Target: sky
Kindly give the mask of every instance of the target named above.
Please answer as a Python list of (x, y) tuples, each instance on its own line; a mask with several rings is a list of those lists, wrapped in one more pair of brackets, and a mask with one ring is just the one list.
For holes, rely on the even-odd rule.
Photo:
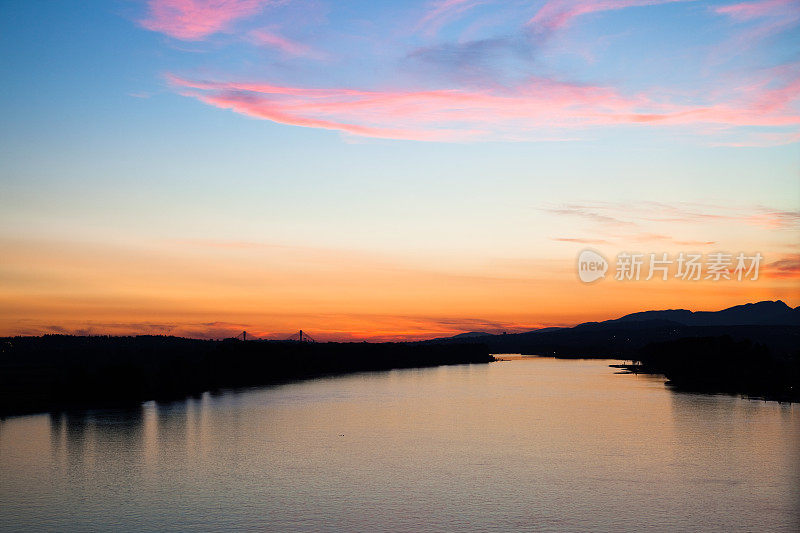
[[(797, 0), (718, 1), (646, 0), (448, 0), (420, 1), (191, 0), (5, 1), (0, 11), (0, 335), (56, 333), (113, 334), (169, 334), (219, 339), (246, 330), (251, 337), (283, 338), (301, 329), (321, 340), (384, 340), (428, 338), (470, 331), (512, 332), (612, 318), (647, 309), (715, 310), (747, 302), (778, 299), (800, 306), (800, 4)], [(733, 256), (729, 279), (682, 280), (672, 264), (668, 279), (615, 280), (619, 254), (643, 253), (646, 278), (649, 254), (701, 254), (705, 266), (718, 251)], [(577, 276), (577, 258), (583, 249), (595, 250), (610, 262), (606, 278), (586, 284)], [(737, 254), (762, 255), (758, 279), (737, 280), (733, 268)]]

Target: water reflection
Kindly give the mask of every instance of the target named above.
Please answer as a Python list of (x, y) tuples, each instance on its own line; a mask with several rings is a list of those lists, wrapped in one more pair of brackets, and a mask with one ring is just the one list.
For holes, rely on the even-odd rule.
[(0, 424), (0, 520), (16, 529), (94, 530), (98, 529), (165, 530), (247, 528), (266, 530), (394, 530), (635, 529), (644, 522), (668, 529), (786, 529), (797, 519), (800, 412), (792, 405), (670, 392), (658, 377), (618, 375), (602, 361), (564, 361), (537, 359), (493, 364), (353, 375), (217, 395), (205, 394), (178, 402), (149, 402), (130, 410), (98, 410), (7, 419)]
[(698, 510), (705, 509), (710, 525), (714, 516), (725, 514), (757, 516), (759, 509), (769, 508), (773, 514), (795, 518), (789, 522), (800, 524), (800, 430), (797, 405), (734, 397), (727, 395), (714, 395), (674, 392), (670, 396), (675, 433), (674, 456), (676, 483), (688, 491), (687, 505)]

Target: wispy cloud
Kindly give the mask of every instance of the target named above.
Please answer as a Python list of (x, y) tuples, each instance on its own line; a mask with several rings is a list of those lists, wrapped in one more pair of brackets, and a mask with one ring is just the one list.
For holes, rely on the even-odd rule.
[(607, 240), (602, 239), (580, 238), (570, 238), (563, 237), (559, 238), (553, 238), (554, 241), (573, 243), (580, 244), (592, 244), (596, 245), (605, 244), (611, 244), (611, 242)]
[(733, 22), (742, 29), (712, 49), (711, 59), (717, 62), (731, 58), (753, 47), (764, 40), (793, 28), (800, 24), (800, 4), (795, 0), (762, 0), (764, 1), (736, 3), (714, 8), (715, 13), (729, 18)]
[(764, 268), (764, 272), (768, 277), (781, 279), (792, 278), (800, 278), (800, 254), (789, 254), (777, 260), (767, 264)]
[(205, 103), (221, 108), (230, 109), (240, 114), (288, 125), (334, 130), (357, 136), (380, 138), (439, 141), (464, 140), (480, 132), (461, 129), (409, 127), (401, 124), (410, 122), (402, 114), (402, 107), (415, 108), (422, 106), (431, 110), (431, 102), (414, 101), (414, 94), (375, 93), (343, 89), (310, 89), (262, 84), (198, 82), (172, 77), (172, 82), (177, 85), (202, 91), (185, 93)]
[(148, 16), (140, 21), (141, 25), (150, 30), (160, 32), (175, 38), (190, 41), (200, 40), (212, 34), (228, 29), (233, 22), (253, 15), (259, 12), (263, 6), (275, 0), (148, 0)]
[[(507, 71), (509, 62), (521, 62), (524, 66), (519, 70), (530, 72), (536, 57), (552, 35), (568, 27), (575, 18), (593, 13), (692, 0), (549, 0), (527, 22), (513, 31), (487, 37), (435, 43), (416, 48), (407, 54), (408, 59), (426, 63), (433, 67), (430, 71), (443, 78), (471, 82), (476, 79), (495, 80), (500, 83), (512, 78)], [(492, 3), (491, 0), (442, 0), (433, 3), (418, 24), (416, 30), (421, 31), (430, 37), (435, 36), (444, 26), (461, 18), (480, 6)]]
[(770, 229), (791, 228), (797, 229), (800, 228), (800, 211), (791, 211), (777, 210), (761, 207), (755, 214), (751, 215), (746, 219), (748, 223)]
[(647, 6), (685, 1), (689, 0), (557, 0), (550, 0), (544, 4), (528, 22), (528, 26), (534, 31), (546, 33), (565, 28), (571, 24), (574, 19), (581, 16), (599, 12), (626, 9), (624, 8)]
[[(512, 62), (522, 65), (528, 64), (533, 60), (535, 48), (530, 41), (523, 36), (504, 36), (455, 42), (438, 43), (417, 48), (408, 53), (403, 64), (422, 71), (430, 79), (442, 79), (447, 82), (479, 87), (509, 85), (516, 81), (517, 72), (509, 71), (508, 64)], [(519, 71), (526, 72), (522, 67)]]
[(713, 10), (719, 14), (723, 14), (742, 21), (773, 16), (779, 16), (798, 9), (796, 0), (765, 0), (761, 1), (737, 3), (717, 7)]
[(715, 221), (773, 229), (800, 227), (800, 211), (790, 211), (778, 210), (760, 206), (748, 208), (730, 208), (708, 205), (675, 204), (673, 205), (653, 202), (647, 204), (653, 209), (649, 215), (639, 213), (638, 216), (643, 220), (655, 222), (678, 222), (691, 224), (711, 221)]
[[(680, 235), (691, 235), (699, 225), (703, 225), (713, 238), (721, 227), (745, 227), (793, 231), (800, 229), (800, 211), (778, 210), (762, 206), (742, 207), (730, 207), (707, 204), (650, 202), (627, 203), (595, 202), (593, 203), (573, 204), (542, 208), (546, 213), (580, 219), (586, 223), (582, 231), (593, 236), (582, 238), (554, 238), (553, 240), (580, 244), (641, 243), (661, 243), (684, 246), (699, 247), (716, 245), (721, 241), (681, 237)], [(668, 227), (670, 234), (662, 233)]]
[[(549, 0), (537, 10), (535, 15), (526, 22), (528, 30), (540, 35), (547, 34), (566, 28), (578, 17), (595, 13), (620, 10), (629, 8), (690, 1), (694, 0)], [(491, 0), (441, 0), (430, 4), (426, 12), (417, 25), (416, 29), (423, 31), (430, 35), (434, 35), (444, 26), (463, 16), (470, 11), (482, 5), (491, 3)]]
[[(549, 213), (557, 215), (576, 217), (582, 218), (592, 223), (597, 223), (609, 226), (632, 226), (635, 224), (628, 220), (623, 220), (615, 216), (608, 214), (608, 210), (604, 206), (571, 204), (558, 207), (544, 209)], [(606, 211), (604, 214), (599, 211)]]
[(443, 26), (476, 7), (482, 4), (487, 4), (490, 0), (440, 0), (429, 5), (425, 15), (421, 18), (416, 27), (416, 31), (422, 31), (430, 35), (437, 33)]
[(717, 241), (712, 241), (690, 240), (673, 240), (674, 243), (679, 245), (686, 246), (709, 246), (717, 244)]
[[(184, 94), (215, 107), (282, 124), (339, 131), (352, 136), (425, 141), (513, 141), (572, 140), (582, 137), (571, 132), (593, 128), (640, 127), (679, 128), (687, 134), (710, 137), (707, 144), (719, 146), (771, 146), (796, 142), (800, 133), (800, 112), (796, 111), (800, 93), (800, 70), (795, 64), (774, 68), (754, 80), (717, 91), (682, 96), (658, 86), (633, 92), (605, 83), (577, 82), (541, 72), (537, 63), (538, 37), (569, 27), (576, 18), (594, 13), (688, 1), (684, 0), (549, 0), (526, 22), (518, 22), (510, 34), (459, 41), (430, 43), (404, 51), (398, 42), (399, 58), (407, 74), (422, 66), (422, 81), (388, 84), (375, 80), (379, 90), (364, 88), (363, 82), (344, 83), (344, 87), (313, 88), (300, 83), (240, 82), (241, 78), (220, 74), (210, 81), (187, 76), (169, 76), (170, 83)], [(325, 59), (321, 46), (293, 39), (278, 22), (255, 28), (233, 28), (235, 22), (257, 15), (265, 6), (283, 4), (286, 0), (149, 0), (147, 17), (140, 22), (144, 27), (184, 40), (201, 40), (217, 32), (238, 30), (237, 37), (295, 58)], [(800, 16), (800, 10), (788, 0), (767, 0), (718, 7), (708, 11), (740, 21), (776, 19), (782, 23)], [(488, 0), (441, 0), (429, 4), (417, 27), (424, 32), (436, 32), (442, 25), (492, 1)]]
[(800, 228), (800, 211), (780, 210), (762, 206), (744, 207), (731, 207), (708, 204), (683, 203), (645, 202), (634, 203), (594, 202), (595, 203), (571, 204), (543, 208), (544, 211), (556, 214), (583, 218), (593, 223), (600, 223), (607, 226), (626, 227), (636, 226), (644, 222), (665, 223), (679, 223), (692, 224), (714, 222), (724, 222), (773, 229), (783, 228), (792, 229)]
[(276, 48), (285, 54), (292, 56), (298, 56), (319, 59), (324, 58), (323, 54), (315, 50), (310, 46), (290, 39), (281, 35), (274, 31), (266, 28), (251, 30), (248, 34), (249, 40), (255, 44), (261, 46), (267, 46)]
[(800, 126), (800, 115), (792, 110), (790, 105), (799, 98), (795, 90), (800, 84), (800, 77), (776, 87), (748, 87), (732, 101), (696, 105), (676, 104), (641, 95), (627, 97), (610, 87), (564, 82), (541, 78), (532, 78), (513, 89), (472, 90), (468, 89), (374, 91), (357, 89), (309, 88), (259, 83), (220, 81), (196, 81), (172, 75), (168, 79), (187, 95), (214, 106), (232, 110), (238, 113), (283, 124), (335, 130), (358, 136), (399, 139), (438, 141), (526, 139), (526, 134), (541, 136), (543, 131), (554, 132), (600, 126), (638, 125), (683, 126), (715, 125), (727, 127), (752, 126)]

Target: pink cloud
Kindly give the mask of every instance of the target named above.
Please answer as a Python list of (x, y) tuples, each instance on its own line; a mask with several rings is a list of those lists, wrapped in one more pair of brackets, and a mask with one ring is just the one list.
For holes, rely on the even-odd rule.
[(303, 43), (296, 42), (267, 29), (252, 30), (248, 35), (251, 41), (258, 45), (264, 45), (274, 47), (289, 55), (313, 58), (320, 58), (323, 56)]
[[(628, 8), (678, 2), (693, 1), (691, 0), (548, 0), (528, 22), (528, 26), (536, 28), (540, 32), (552, 32), (567, 27), (573, 19), (580, 16), (598, 12), (617, 10)], [(423, 29), (429, 34), (434, 34), (451, 21), (476, 7), (490, 2), (492, 0), (441, 0), (432, 4), (430, 8), (417, 25), (417, 30)]]
[(800, 20), (800, 4), (795, 0), (764, 0), (755, 2), (736, 3), (714, 9), (715, 13), (727, 16), (739, 23), (755, 21), (759, 22), (749, 25), (742, 31), (716, 46), (712, 51), (711, 60), (718, 62), (723, 61), (753, 47), (757, 43), (774, 35), (780, 34), (797, 25)]
[(633, 7), (646, 6), (692, 0), (589, 0), (585, 1), (571, 0), (550, 0), (541, 7), (534, 17), (528, 21), (528, 25), (548, 31), (553, 31), (567, 27), (574, 18), (597, 12), (617, 10)]
[(506, 130), (529, 129), (546, 124), (565, 127), (570, 124), (603, 121), (590, 115), (596, 109), (611, 113), (628, 111), (634, 105), (605, 88), (567, 84), (538, 79), (532, 80), (517, 93), (501, 94), (485, 91), (449, 90), (397, 91), (367, 91), (347, 89), (312, 89), (278, 86), (270, 84), (220, 82), (198, 82), (172, 77), (172, 83), (196, 91), (187, 93), (207, 103), (243, 114), (285, 124), (337, 130), (360, 136), (423, 140), (464, 140), (501, 134), (498, 128)]
[(441, 141), (465, 139), (475, 132), (443, 129), (439, 130), (430, 130), (396, 127), (385, 127), (364, 125), (338, 120), (332, 120), (308, 117), (293, 111), (292, 107), (298, 109), (297, 105), (282, 105), (269, 99), (255, 98), (245, 95), (228, 94), (230, 95), (196, 95), (199, 99), (205, 103), (221, 108), (230, 109), (241, 114), (268, 120), (281, 124), (335, 130), (358, 136), (407, 140)]
[(765, 208), (760, 208), (759, 212), (747, 218), (747, 222), (754, 225), (770, 229), (789, 228), (796, 229), (800, 228), (800, 211), (784, 211)]
[(200, 40), (207, 36), (227, 29), (234, 21), (254, 15), (270, 0), (148, 0), (148, 17), (140, 21), (142, 26), (150, 30), (160, 32), (178, 39), (191, 41)]
[(738, 3), (719, 7), (714, 10), (716, 13), (727, 15), (738, 20), (749, 20), (753, 19), (779, 15), (785, 12), (789, 8), (793, 8), (796, 12), (798, 8), (797, 0), (764, 0), (762, 1)]
[(603, 126), (623, 125), (696, 127), (709, 124), (728, 129), (745, 126), (790, 127), (795, 131), (800, 124), (800, 115), (790, 107), (798, 98), (799, 78), (775, 87), (757, 85), (740, 90), (725, 102), (697, 105), (676, 104), (642, 95), (627, 97), (608, 87), (568, 83), (536, 78), (512, 90), (412, 90), (378, 91), (330, 88), (308, 88), (256, 83), (197, 81), (171, 76), (169, 80), (185, 94), (211, 105), (253, 117), (289, 125), (336, 130), (357, 136), (435, 141), (492, 140), (522, 140), (540, 138), (547, 132)]

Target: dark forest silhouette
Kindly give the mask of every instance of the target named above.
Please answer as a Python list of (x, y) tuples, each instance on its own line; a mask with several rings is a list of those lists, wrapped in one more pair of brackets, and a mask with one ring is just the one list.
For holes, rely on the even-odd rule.
[(629, 368), (634, 371), (663, 374), (669, 379), (668, 383), (678, 389), (692, 391), (734, 393), (783, 401), (800, 401), (800, 358), (797, 352), (781, 352), (766, 344), (755, 343), (750, 340), (735, 340), (729, 335), (722, 336), (686, 338), (673, 341), (649, 344), (642, 349), (635, 360), (637, 364)]
[(352, 372), (471, 363), (484, 363), (493, 361), (485, 345), (471, 344), (428, 346), (403, 343), (315, 343), (291, 341), (242, 341), (234, 339), (219, 341), (162, 336), (137, 336), (133, 337), (46, 335), (41, 337), (17, 337), (0, 339), (0, 413), (8, 414), (77, 407), (109, 405), (126, 405), (153, 399), (173, 399), (210, 390), (269, 384), (290, 380)]

